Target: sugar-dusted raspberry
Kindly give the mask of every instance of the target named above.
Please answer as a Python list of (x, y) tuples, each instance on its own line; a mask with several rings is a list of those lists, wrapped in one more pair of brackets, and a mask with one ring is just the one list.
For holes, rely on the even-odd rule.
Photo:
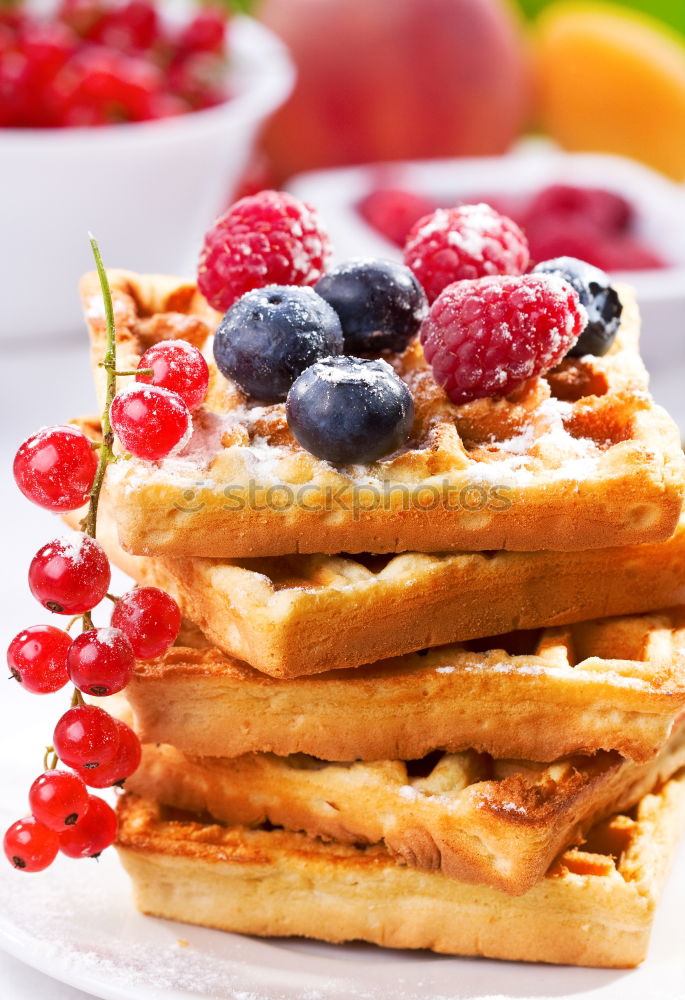
[(561, 361), (587, 324), (587, 315), (575, 290), (558, 275), (531, 274), (522, 277), (500, 276), (457, 282), (446, 288), (434, 303), (420, 333), (425, 355), (433, 370), (434, 377), (454, 403), (458, 404), (485, 397), (499, 397), (507, 395), (528, 379), (550, 369)]
[(488, 205), (482, 203), (438, 210), (416, 222), (408, 237), (404, 252), (405, 263), (411, 268), (424, 288), (430, 302), (434, 301), (447, 285), (460, 280), (470, 280), (491, 275), (521, 275), (529, 264), (528, 244), (524, 235), (516, 223), (506, 216), (501, 215)]
[(224, 312), (246, 292), (272, 284), (289, 285), (312, 285), (321, 277), (330, 256), (330, 242), (317, 213), (310, 206), (283, 192), (267, 190), (234, 203), (218, 220), (206, 235), (198, 270), (198, 286), (213, 307)]

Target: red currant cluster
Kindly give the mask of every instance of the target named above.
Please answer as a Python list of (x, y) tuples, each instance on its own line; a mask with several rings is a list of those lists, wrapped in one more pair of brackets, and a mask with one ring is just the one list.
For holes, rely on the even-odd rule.
[(51, 127), (88, 126), (159, 119), (217, 105), (226, 100), (226, 7), (220, 4), (203, 6), (188, 22), (176, 27), (165, 22), (153, 0), (128, 0), (114, 3), (109, 0), (62, 0), (53, 18), (33, 16), (20, 0), (0, 8), (0, 127)]
[[(111, 300), (99, 254), (94, 244), (104, 295), (108, 324), (108, 348), (103, 364), (107, 372), (108, 405), (103, 416), (103, 443), (97, 447), (78, 429), (69, 425), (44, 428), (26, 440), (16, 453), (13, 470), (18, 487), (29, 500), (53, 512), (73, 511), (89, 502), (84, 531), (49, 541), (35, 555), (29, 567), (29, 586), (36, 599), (52, 613), (75, 616), (66, 630), (41, 624), (23, 630), (9, 643), (8, 662), (11, 674), (28, 691), (40, 694), (54, 693), (70, 682), (75, 686), (71, 708), (59, 719), (44, 761), (53, 765), (32, 784), (29, 799), (32, 815), (14, 824), (5, 834), (5, 853), (15, 868), (37, 872), (51, 864), (59, 850), (72, 857), (97, 856), (116, 836), (116, 816), (108, 804), (87, 790), (119, 785), (137, 769), (142, 751), (135, 732), (101, 708), (84, 702), (83, 694), (100, 698), (124, 690), (132, 676), (136, 660), (160, 656), (174, 643), (182, 623), (178, 606), (168, 594), (154, 587), (139, 587), (117, 599), (108, 594), (111, 572), (107, 556), (95, 537), (99, 495), (107, 464), (114, 459), (112, 426), (126, 449), (141, 458), (163, 458), (191, 432), (190, 410), (202, 402), (208, 389), (208, 366), (198, 349), (181, 341), (157, 344), (144, 354), (136, 372), (117, 373)], [(115, 602), (109, 627), (94, 628), (90, 612), (107, 596)], [(136, 375), (136, 384), (114, 396), (116, 376)], [(67, 630), (79, 618), (84, 630), (73, 640)], [(58, 759), (73, 772), (55, 770)]]

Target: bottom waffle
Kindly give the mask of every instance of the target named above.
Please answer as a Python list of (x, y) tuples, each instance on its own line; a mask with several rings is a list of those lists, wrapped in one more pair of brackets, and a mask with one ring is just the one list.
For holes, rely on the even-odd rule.
[(593, 827), (583, 848), (565, 851), (542, 881), (524, 895), (513, 897), (489, 887), (479, 887), (398, 865), (382, 846), (360, 847), (311, 840), (302, 834), (211, 825), (177, 816), (152, 802), (126, 793), (119, 804), (119, 855), (134, 884), (137, 905), (143, 913), (225, 930), (264, 936), (301, 936), (335, 942), (362, 940), (393, 948), (430, 949), (437, 952), (514, 960), (620, 968), (635, 966), (645, 958), (654, 914), (685, 811), (685, 776), (682, 772), (654, 794), (646, 795), (631, 814), (620, 814)]
[(347, 843), (385, 843), (390, 853), (410, 866), (478, 884), (487, 884), (513, 894), (522, 894), (542, 878), (556, 856), (569, 845), (579, 843), (593, 823), (620, 810), (627, 809), (685, 765), (685, 726), (681, 726), (655, 760), (639, 764), (626, 761), (615, 753), (569, 758), (547, 765), (525, 761), (497, 760), (471, 751), (455, 754), (439, 754), (408, 764), (398, 760), (369, 763), (331, 764), (301, 754), (286, 758), (256, 753), (233, 759), (188, 757), (171, 746), (146, 745), (139, 770), (126, 782), (127, 790), (176, 808), (207, 815), (222, 823), (255, 826), (265, 823)]

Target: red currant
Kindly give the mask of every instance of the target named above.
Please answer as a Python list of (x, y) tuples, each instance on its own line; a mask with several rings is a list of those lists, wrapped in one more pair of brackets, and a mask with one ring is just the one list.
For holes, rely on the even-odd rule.
[(171, 94), (160, 94), (150, 100), (148, 107), (150, 119), (155, 120), (177, 117), (187, 113), (192, 110), (189, 104), (181, 98)]
[(175, 641), (179, 633), (181, 622), (181, 615), (179, 607), (172, 597), (164, 591), (154, 587), (140, 587), (125, 594), (116, 603), (111, 620), (112, 625), (126, 633), (131, 643), (136, 657), (140, 659), (148, 659), (162, 655)]
[(96, 706), (84, 705), (71, 708), (61, 717), (56, 726), (53, 736), (53, 745), (60, 760), (69, 767), (91, 770), (111, 762), (116, 756), (118, 748), (118, 730), (114, 719), (104, 710)]
[(99, 43), (122, 52), (148, 49), (154, 44), (158, 35), (159, 21), (155, 5), (149, 0), (130, 0), (108, 12), (100, 22), (93, 36)]
[(199, 350), (184, 340), (158, 342), (145, 352), (138, 365), (139, 369), (152, 369), (153, 375), (137, 375), (136, 381), (156, 385), (177, 393), (191, 410), (197, 408), (206, 398), (209, 380), (209, 371), (206, 361)]
[(6, 831), (4, 838), (4, 849), (6, 856), (12, 865), (17, 869), (29, 872), (38, 872), (47, 868), (54, 860), (60, 846), (59, 838), (55, 832), (30, 816), (16, 822)]
[(226, 13), (220, 6), (207, 6), (193, 17), (184, 27), (179, 36), (178, 47), (181, 53), (195, 51), (221, 52), (224, 47), (226, 31)]
[(225, 62), (223, 58), (211, 52), (198, 51), (193, 52), (170, 68), (169, 83), (173, 91), (189, 103), (195, 110), (214, 106), (226, 100), (227, 95), (225, 87)]
[(29, 587), (34, 597), (45, 607), (54, 613), (73, 615), (83, 613), (92, 609), (105, 597), (110, 584), (111, 572), (109, 562), (100, 544), (85, 533), (75, 533), (70, 536), (54, 539), (42, 547), (34, 557), (29, 568)]
[(13, 469), (14, 477), (21, 492), (34, 503), (49, 510), (61, 512), (75, 510), (87, 502), (93, 483), (98, 463), (97, 455), (87, 437), (75, 427), (59, 426), (43, 428), (29, 438), (19, 447), (14, 460)]
[(96, 30), (105, 13), (105, 7), (104, 0), (61, 0), (57, 13), (57, 17), (69, 26), (81, 36), (88, 36)]
[(135, 665), (134, 651), (128, 638), (122, 630), (109, 627), (85, 631), (74, 640), (68, 654), (67, 663), (70, 680), (82, 692), (99, 697), (115, 694), (123, 689), (130, 681)]
[(113, 844), (117, 833), (117, 819), (114, 811), (103, 799), (91, 795), (88, 799), (88, 809), (77, 825), (68, 829), (59, 836), (59, 849), (66, 855), (72, 858), (96, 857), (104, 850)]
[(93, 123), (112, 123), (143, 120), (149, 117), (149, 101), (163, 91), (163, 78), (160, 70), (148, 61), (100, 46), (92, 46), (80, 50), (55, 78), (54, 87), (62, 107), (62, 123), (69, 126), (79, 126)]
[(62, 688), (68, 682), (67, 657), (72, 640), (66, 632), (49, 625), (37, 625), (23, 630), (10, 643), (7, 654), (8, 664), (12, 676), (29, 692), (39, 694), (52, 693)]
[(119, 744), (116, 757), (108, 764), (100, 766), (94, 770), (78, 769), (78, 774), (87, 785), (97, 788), (105, 788), (122, 783), (136, 771), (140, 763), (142, 754), (142, 747), (139, 738), (131, 728), (119, 720), (114, 719), (119, 737)]
[(29, 793), (29, 803), (33, 816), (46, 827), (59, 833), (67, 827), (75, 825), (88, 808), (88, 792), (82, 779), (77, 775), (70, 772), (58, 770), (49, 770), (40, 775), (32, 784)]
[(187, 406), (178, 394), (157, 386), (134, 385), (116, 394), (111, 407), (111, 422), (124, 448), (138, 458), (154, 461), (165, 457), (184, 440), (191, 430), (190, 414)]

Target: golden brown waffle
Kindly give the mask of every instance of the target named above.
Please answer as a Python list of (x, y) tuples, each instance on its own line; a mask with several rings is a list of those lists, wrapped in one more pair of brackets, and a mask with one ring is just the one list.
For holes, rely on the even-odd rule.
[(408, 865), (426, 871), (437, 871), (465, 882), (490, 885), (513, 894), (523, 894), (541, 879), (561, 850), (578, 843), (598, 820), (627, 809), (685, 765), (685, 726), (681, 726), (657, 758), (644, 764), (630, 763), (614, 753), (568, 758), (547, 765), (515, 760), (498, 761), (473, 751), (432, 756), (421, 762), (383, 761), (373, 763), (329, 764), (304, 755), (282, 758), (269, 754), (250, 754), (235, 758), (192, 758), (167, 745), (146, 745), (140, 769), (125, 783), (128, 791), (175, 808), (209, 816), (226, 825), (260, 826), (266, 822), (286, 829), (347, 843), (384, 843), (390, 853)]
[(418, 759), (437, 749), (453, 752), (472, 749), (498, 757), (550, 761), (569, 754), (616, 750), (629, 759), (644, 760), (657, 754), (685, 705), (685, 608), (657, 614), (604, 620), (438, 648), (361, 667), (303, 678), (277, 680), (264, 675), (210, 647), (174, 647), (162, 659), (140, 662), (126, 691), (143, 741), (166, 743), (197, 756), (234, 757), (250, 751), (273, 752), (281, 756), (302, 752), (328, 761)]
[[(637, 347), (639, 321), (633, 297), (624, 289), (624, 318), (615, 344), (604, 358), (568, 359), (546, 376), (534, 379), (508, 398), (452, 406), (433, 379), (418, 342), (389, 359), (409, 386), (415, 399), (416, 418), (409, 446), (381, 461), (365, 466), (334, 467), (303, 450), (288, 431), (283, 404), (265, 407), (251, 403), (234, 384), (219, 375), (211, 357), (211, 336), (218, 320), (193, 286), (174, 279), (112, 271), (110, 275), (117, 324), (119, 365), (135, 368), (142, 352), (159, 339), (185, 338), (205, 350), (212, 373), (206, 405), (195, 413), (193, 437), (181, 453), (154, 464), (134, 459), (111, 467), (107, 479), (115, 500), (120, 537), (126, 550), (139, 554), (219, 557), (270, 556), (300, 552), (329, 553), (508, 549), (530, 551), (543, 549), (574, 550), (661, 541), (672, 535), (681, 509), (685, 464), (675, 423), (651, 399)], [(105, 335), (104, 315), (98, 277), (89, 274), (82, 280), (83, 305), (92, 336), (94, 366), (101, 390)]]
[[(241, 561), (131, 556), (118, 545), (115, 524), (104, 498), (98, 510), (98, 536), (111, 560), (139, 583), (161, 587), (174, 595), (186, 617), (196, 623), (217, 648), (279, 678), (349, 667), (442, 644), (506, 632), (659, 609), (685, 602), (685, 518), (671, 539), (661, 543), (578, 552), (420, 554), (368, 557), (305, 555)], [(77, 424), (96, 437), (97, 425), (81, 419)], [(65, 515), (70, 526), (76, 527), (83, 512)]]
[(584, 847), (565, 852), (546, 877), (523, 896), (511, 896), (488, 886), (477, 886), (398, 865), (382, 846), (361, 847), (317, 841), (295, 833), (222, 827), (169, 816), (169, 811), (152, 802), (127, 794), (120, 803), (119, 855), (133, 882), (137, 905), (144, 913), (235, 932), (268, 936), (303, 936), (337, 942), (360, 939), (393, 948), (428, 948), (438, 952), (575, 965), (631, 967), (645, 959), (654, 914), (685, 811), (685, 777), (669, 781), (658, 793), (646, 796), (631, 815), (621, 814), (594, 827)]

